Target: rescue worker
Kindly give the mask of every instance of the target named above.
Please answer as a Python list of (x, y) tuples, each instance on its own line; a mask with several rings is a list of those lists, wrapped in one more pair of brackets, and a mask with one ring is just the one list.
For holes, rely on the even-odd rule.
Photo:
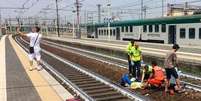
[(145, 87), (149, 85), (152, 86), (156, 87), (160, 87), (163, 82), (165, 77), (164, 78), (164, 73), (162, 68), (158, 66), (156, 61), (152, 61), (152, 72), (148, 80), (147, 79), (147, 84), (146, 82)]
[(175, 69), (175, 67), (179, 67), (178, 66), (177, 56), (176, 53), (180, 47), (179, 46), (178, 44), (174, 44), (171, 51), (169, 53), (168, 52), (164, 63), (166, 74), (167, 79), (166, 81), (165, 88), (165, 92), (169, 91), (168, 90), (168, 86), (170, 85), (171, 74), (176, 80), (176, 84), (180, 90), (181, 87), (180, 86), (180, 81), (178, 75), (178, 74)]
[(128, 44), (126, 49), (128, 61), (129, 73), (131, 75), (133, 71), (130, 57), (131, 57), (131, 53), (129, 52), (131, 52), (131, 48), (135, 46), (134, 45), (135, 41), (133, 40), (131, 40)]
[(145, 65), (143, 68), (142, 75), (141, 82), (142, 84), (145, 80), (145, 83), (149, 78), (152, 72), (152, 66), (149, 65)]
[(133, 70), (132, 74), (134, 78), (135, 76), (136, 80), (136, 81), (140, 81), (140, 70), (142, 58), (142, 54), (141, 49), (140, 49), (138, 44), (135, 43), (134, 47), (131, 47), (130, 54), (131, 54), (130, 57), (131, 55), (130, 59), (131, 57), (131, 62), (133, 62), (132, 68)]
[(134, 77), (133, 79), (127, 72), (125, 75), (124, 73), (120, 81), (121, 85), (122, 86), (126, 87), (131, 85), (131, 84), (134, 80), (133, 81)]

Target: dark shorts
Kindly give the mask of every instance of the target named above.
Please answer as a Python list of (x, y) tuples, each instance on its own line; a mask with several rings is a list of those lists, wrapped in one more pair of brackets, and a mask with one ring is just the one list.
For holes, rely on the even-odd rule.
[(170, 80), (171, 76), (172, 75), (176, 80), (178, 77), (178, 75), (176, 70), (174, 69), (176, 68), (165, 68), (167, 79)]

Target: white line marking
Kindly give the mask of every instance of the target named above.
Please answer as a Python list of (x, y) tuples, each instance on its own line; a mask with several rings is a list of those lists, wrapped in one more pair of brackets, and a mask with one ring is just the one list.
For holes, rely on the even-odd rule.
[(7, 96), (6, 83), (6, 56), (5, 49), (6, 51), (5, 46), (5, 39), (7, 36), (8, 35), (4, 35), (1, 39), (0, 44), (0, 101), (6, 101), (7, 100)]
[[(42, 71), (39, 71), (40, 75), (44, 77), (43, 78), (48, 82), (48, 84), (52, 85), (50, 84), (59, 84), (55, 86), (51, 86), (57, 94), (58, 95), (62, 98), (63, 101), (67, 100), (65, 99), (73, 98), (73, 95), (70, 94), (57, 80), (56, 82), (56, 79), (50, 75), (47, 71), (43, 69)], [(28, 55), (27, 51), (26, 53), (25, 50), (28, 51), (28, 49), (23, 46), (22, 47), (17, 43), (16, 43), (20, 49), (24, 54)], [(24, 47), (25, 49), (26, 50), (23, 49)], [(36, 63), (36, 61), (33, 62)], [(15, 38), (16, 40), (16, 37)]]

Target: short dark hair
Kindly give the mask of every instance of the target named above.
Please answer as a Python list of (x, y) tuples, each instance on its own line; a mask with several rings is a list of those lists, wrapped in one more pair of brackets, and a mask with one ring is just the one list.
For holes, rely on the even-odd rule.
[(150, 67), (147, 65), (145, 65), (144, 68), (147, 69)]
[(40, 30), (41, 29), (37, 26), (34, 28), (36, 28), (36, 32), (39, 32)]
[(178, 50), (180, 47), (178, 44), (174, 44), (172, 48)]
[(155, 66), (157, 65), (157, 61), (154, 60), (150, 63)]

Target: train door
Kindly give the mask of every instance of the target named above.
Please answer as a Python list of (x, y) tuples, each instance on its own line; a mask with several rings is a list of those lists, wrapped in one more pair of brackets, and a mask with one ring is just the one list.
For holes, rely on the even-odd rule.
[(171, 44), (175, 44), (176, 42), (176, 25), (170, 25), (168, 28), (168, 43)]
[(95, 28), (95, 32), (94, 35), (95, 33), (94, 38), (98, 38), (98, 28)]
[(116, 29), (116, 40), (120, 40), (120, 28), (118, 26)]

